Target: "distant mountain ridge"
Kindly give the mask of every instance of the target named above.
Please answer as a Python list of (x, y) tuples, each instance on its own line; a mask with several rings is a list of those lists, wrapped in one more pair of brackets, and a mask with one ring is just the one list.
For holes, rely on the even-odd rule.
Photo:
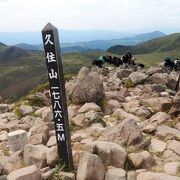
[[(59, 30), (60, 42), (63, 43), (72, 43), (84, 41), (88, 41), (100, 39), (113, 39), (129, 37), (130, 37), (136, 34), (120, 32), (104, 30)], [(0, 32), (0, 41), (6, 44), (11, 45), (18, 44), (24, 42), (28, 44), (42, 44), (42, 40), (41, 33), (40, 31), (38, 32)]]
[[(66, 52), (67, 50), (68, 49), (73, 51), (67, 51), (70, 52), (85, 52), (85, 51), (89, 52), (89, 50), (93, 49), (97, 49), (106, 50), (112, 46), (117, 45), (135, 45), (139, 43), (143, 42), (156, 38), (165, 36), (166, 34), (162, 32), (158, 31), (153, 31), (155, 32), (147, 33), (139, 34), (139, 35), (132, 37), (119, 39), (105, 40), (100, 40), (86, 41), (74, 43), (61, 43), (61, 46), (62, 52)], [(23, 43), (14, 45), (23, 49), (40, 50), (42, 50), (43, 49), (42, 44), (37, 45), (33, 45)], [(77, 48), (78, 47), (80, 48)]]
[[(81, 52), (90, 52), (97, 51), (101, 51), (101, 49), (91, 49), (86, 47), (76, 46), (71, 46), (73, 47), (69, 46), (71, 47), (61, 47), (61, 53), (66, 53)], [(24, 43), (20, 43), (22, 44), (16, 44), (15, 46), (22, 49), (27, 50), (43, 50), (43, 48), (42, 44), (40, 45), (31, 45)]]
[(145, 54), (155, 52), (165, 52), (174, 50), (180, 48), (180, 33), (176, 33), (174, 34), (168, 35), (163, 37), (154, 39), (143, 43), (138, 44), (134, 46), (127, 46), (119, 45), (113, 46), (106, 51), (108, 52), (118, 54), (120, 55), (123, 54), (127, 53), (129, 51), (133, 53), (134, 54)]

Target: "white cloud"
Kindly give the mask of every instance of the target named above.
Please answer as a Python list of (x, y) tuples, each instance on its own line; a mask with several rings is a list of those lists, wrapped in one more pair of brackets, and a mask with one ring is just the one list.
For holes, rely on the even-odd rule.
[(173, 27), (180, 27), (180, 0), (111, 0), (0, 0), (0, 31), (30, 31), (32, 30), (37, 31), (41, 29), (46, 23), (50, 21), (56, 26), (63, 29), (105, 29), (121, 31), (151, 30), (153, 30)]

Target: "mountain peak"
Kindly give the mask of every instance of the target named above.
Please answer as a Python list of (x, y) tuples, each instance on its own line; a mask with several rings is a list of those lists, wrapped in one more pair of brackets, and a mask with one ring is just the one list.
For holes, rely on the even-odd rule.
[(0, 60), (4, 60), (8, 61), (21, 57), (25, 57), (30, 56), (30, 53), (27, 51), (14, 46), (9, 46), (11, 47), (6, 47), (3, 51), (0, 56)]
[(0, 46), (6, 46), (4, 43), (0, 42)]

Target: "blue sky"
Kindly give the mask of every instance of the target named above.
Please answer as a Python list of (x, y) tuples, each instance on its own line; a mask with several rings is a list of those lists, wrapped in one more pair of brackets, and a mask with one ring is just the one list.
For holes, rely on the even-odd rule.
[(0, 0), (0, 31), (39, 31), (48, 22), (52, 22), (56, 26), (62, 29), (82, 29), (92, 29), (111, 30), (123, 32), (144, 32), (156, 30), (160, 30), (166, 32), (176, 32), (180, 31), (180, 0)]

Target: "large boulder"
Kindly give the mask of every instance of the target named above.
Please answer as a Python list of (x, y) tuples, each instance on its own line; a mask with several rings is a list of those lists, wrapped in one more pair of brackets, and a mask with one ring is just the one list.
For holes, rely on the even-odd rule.
[(0, 104), (0, 113), (4, 113), (8, 111), (9, 107), (8, 104)]
[(161, 84), (166, 85), (167, 84), (168, 74), (166, 73), (156, 73), (152, 75), (153, 76), (148, 77), (148, 81), (153, 84)]
[(109, 168), (105, 175), (105, 180), (126, 180), (126, 171), (123, 169), (119, 168), (109, 167)]
[(117, 78), (121, 79), (129, 77), (129, 76), (132, 72), (132, 70), (126, 69), (118, 69), (117, 73), (116, 71)]
[(174, 71), (170, 73), (168, 77), (167, 84), (166, 83), (167, 88), (174, 90), (176, 90), (176, 88), (178, 81), (179, 76), (179, 72)]
[(77, 176), (77, 180), (89, 180), (91, 179), (102, 180), (104, 179), (105, 171), (104, 167), (100, 159), (97, 155), (85, 152), (81, 155), (79, 165), (78, 164)]
[(42, 168), (47, 166), (47, 153), (49, 150), (49, 148), (43, 145), (33, 145), (27, 144), (24, 148), (24, 161), (27, 165), (31, 165), (35, 164), (38, 168)]
[(101, 112), (102, 111), (100, 107), (95, 103), (91, 102), (93, 103), (85, 103), (78, 111), (78, 113), (85, 113), (91, 110), (98, 111), (96, 112)]
[(155, 112), (161, 112), (159, 111), (165, 112), (169, 112), (170, 108), (171, 110), (172, 104), (172, 100), (171, 98), (163, 97), (155, 97), (147, 99), (142, 99), (140, 103), (145, 106), (148, 107), (149, 107)]
[(150, 151), (156, 153), (163, 153), (161, 152), (165, 151), (166, 147), (166, 143), (163, 141), (161, 141), (157, 139), (153, 138), (152, 140), (151, 138), (151, 143), (149, 147)]
[(142, 152), (136, 153), (132, 153), (128, 154), (128, 158), (131, 164), (134, 168), (147, 168), (151, 166), (153, 162), (153, 159), (151, 155), (148, 151), (144, 151)]
[(19, 169), (12, 172), (7, 176), (7, 180), (41, 180), (41, 174), (40, 172), (34, 164), (33, 166), (31, 166)]
[(21, 123), (26, 124), (30, 127), (35, 126), (37, 124), (38, 124), (42, 123), (42, 119), (38, 117), (31, 116), (27, 115), (27, 116), (21, 118), (20, 121)]
[(23, 130), (16, 130), (18, 131), (11, 132), (7, 134), (9, 144), (10, 148), (11, 151), (15, 152), (19, 150), (24, 148), (24, 146), (28, 143), (27, 132)]
[(180, 140), (180, 130), (178, 130), (174, 128), (172, 128), (168, 126), (162, 125), (163, 126), (158, 126), (157, 128), (156, 135), (160, 138), (164, 140), (164, 139), (168, 140), (175, 139)]
[(46, 123), (42, 123), (44, 124), (39, 124), (31, 128), (29, 131), (31, 134), (30, 138), (29, 139), (29, 143), (32, 144), (42, 144), (46, 145), (46, 144), (49, 139), (49, 132), (54, 129), (54, 124)]
[(42, 119), (46, 122), (52, 122), (53, 120), (53, 113), (51, 108), (49, 107), (48, 107), (44, 108), (44, 110), (42, 112)]
[(159, 112), (157, 113), (150, 118), (149, 121), (151, 123), (157, 122), (159, 124), (166, 122), (169, 122), (167, 121), (171, 120), (170, 114), (169, 116), (167, 113), (163, 112)]
[(175, 175), (179, 172), (180, 168), (180, 162), (169, 162), (164, 165), (164, 170), (167, 174), (171, 175)]
[(115, 143), (122, 145), (134, 146), (136, 147), (143, 148), (149, 145), (149, 140), (146, 139), (141, 132), (136, 122), (132, 119), (127, 119), (123, 121), (116, 124), (112, 127), (107, 128), (107, 130), (100, 136), (99, 140), (103, 141), (107, 141)]
[(54, 147), (51, 147), (47, 153), (47, 162), (48, 166), (52, 167), (56, 164), (57, 164), (59, 160), (58, 155), (58, 150), (56, 146), (52, 146)]
[(145, 74), (141, 72), (134, 72), (130, 74), (129, 78), (132, 82), (132, 83), (136, 85), (139, 84), (143, 83), (147, 78), (148, 76)]
[(173, 99), (172, 108), (170, 110), (169, 114), (171, 115), (178, 116), (179, 113), (180, 115), (180, 90), (175, 96)]
[(124, 168), (125, 162), (126, 162), (127, 154), (123, 147), (117, 144), (108, 142), (99, 141), (95, 141), (95, 142), (90, 143), (85, 146), (85, 150), (91, 153), (96, 154), (99, 156), (105, 166), (113, 166), (119, 168)]
[(97, 72), (90, 72), (88, 68), (83, 67), (79, 72), (75, 81), (71, 82), (67, 88), (67, 91), (70, 101), (75, 104), (80, 104), (88, 102), (100, 102), (102, 99), (104, 95), (103, 87), (103, 83), (99, 76)]

